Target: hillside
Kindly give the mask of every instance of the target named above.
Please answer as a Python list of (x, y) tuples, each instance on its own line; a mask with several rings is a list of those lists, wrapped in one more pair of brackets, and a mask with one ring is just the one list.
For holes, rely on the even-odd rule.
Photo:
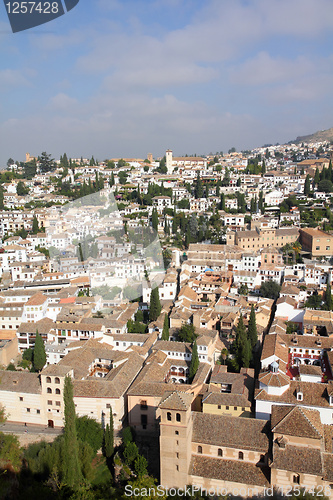
[(329, 128), (331, 129), (318, 131), (312, 134), (304, 136), (300, 136), (295, 139), (294, 141), (290, 141), (290, 143), (294, 143), (295, 144), (303, 142), (316, 142), (329, 141), (327, 142), (333, 141), (333, 128)]

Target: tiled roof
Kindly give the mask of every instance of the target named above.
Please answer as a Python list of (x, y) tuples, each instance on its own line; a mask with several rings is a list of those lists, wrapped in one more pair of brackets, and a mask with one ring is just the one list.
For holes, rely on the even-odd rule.
[(273, 463), (271, 464), (271, 468), (281, 470), (290, 471), (294, 473), (301, 473), (315, 475), (322, 475), (323, 470), (322, 457), (320, 449), (306, 447), (287, 445), (283, 448), (281, 448), (275, 443), (273, 446)]
[(264, 420), (256, 419), (240, 418), (229, 416), (225, 416), (201, 413), (195, 412), (193, 419), (193, 427), (192, 442), (208, 444), (219, 446), (224, 446), (244, 450), (250, 450), (262, 452), (267, 452), (269, 445), (269, 422)]
[[(329, 387), (329, 384), (297, 381), (290, 380), (290, 387), (281, 395), (266, 394), (268, 393), (264, 390), (255, 391), (257, 392), (255, 399), (265, 401), (271, 401), (278, 404), (289, 404), (301, 406), (305, 406), (329, 408), (328, 395), (327, 391)], [(303, 400), (301, 405), (297, 398), (297, 392), (299, 388), (303, 394)]]
[(169, 391), (164, 394), (158, 408), (166, 409), (181, 410), (187, 410), (191, 406), (193, 399), (193, 394), (181, 393), (173, 391), (169, 392)]
[(0, 371), (0, 391), (7, 391), (27, 393), (40, 394), (41, 392), (41, 388), (39, 376), (37, 374), (24, 371), (20, 372), (18, 371), (14, 372), (10, 371)]
[(282, 434), (315, 439), (321, 439), (324, 434), (324, 429), (320, 417), (319, 411), (306, 409), (296, 406), (290, 407), (273, 405), (271, 419), (271, 424), (272, 432)]
[(290, 380), (288, 376), (280, 373), (264, 372), (259, 375), (259, 381), (267, 386), (276, 387), (282, 387), (289, 386), (290, 382)]
[(26, 305), (29, 306), (36, 306), (44, 304), (47, 300), (47, 297), (41, 293), (37, 293), (31, 297), (27, 302)]
[(239, 483), (251, 486), (269, 486), (268, 471), (264, 472), (265, 471), (254, 464), (232, 460), (219, 459), (201, 456), (192, 456), (189, 472), (190, 476), (204, 477), (210, 480), (214, 479), (219, 480)]

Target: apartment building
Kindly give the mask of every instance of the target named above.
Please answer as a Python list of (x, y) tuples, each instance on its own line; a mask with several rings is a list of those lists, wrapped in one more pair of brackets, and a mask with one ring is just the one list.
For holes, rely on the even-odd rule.
[(302, 246), (303, 251), (310, 253), (311, 257), (322, 257), (333, 256), (333, 235), (316, 228), (304, 228), (300, 230), (300, 242)]

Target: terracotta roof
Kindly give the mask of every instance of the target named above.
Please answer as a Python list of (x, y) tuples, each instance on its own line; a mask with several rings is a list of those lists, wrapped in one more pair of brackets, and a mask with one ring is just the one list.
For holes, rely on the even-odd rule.
[(193, 418), (193, 427), (192, 442), (208, 444), (212, 445), (229, 447), (239, 449), (256, 451), (261, 452), (267, 452), (269, 445), (269, 431), (270, 425), (266, 420), (243, 418), (228, 416), (215, 415), (195, 412)]
[(24, 371), (20, 372), (18, 371), (14, 372), (10, 371), (0, 371), (0, 391), (6, 391), (27, 393), (40, 394), (41, 390), (40, 380), (38, 374), (28, 372)]
[(320, 414), (318, 410), (310, 410), (296, 406), (290, 407), (273, 405), (271, 419), (271, 428), (272, 432), (281, 434), (314, 439), (322, 439), (324, 432), (324, 428), (320, 418)]
[[(305, 406), (329, 408), (328, 394), (329, 384), (298, 381), (290, 380), (290, 387), (281, 395), (268, 394), (264, 389), (256, 391), (255, 399), (273, 402), (277, 404), (289, 404), (301, 406)], [(303, 394), (303, 400), (301, 405), (297, 398), (297, 393), (299, 389)]]
[(189, 472), (190, 476), (204, 477), (210, 480), (214, 479), (224, 481), (234, 482), (244, 484), (248, 486), (269, 486), (268, 471), (265, 471), (254, 464), (232, 460), (219, 459), (201, 456), (192, 456)]
[(263, 372), (258, 377), (260, 382), (267, 386), (276, 387), (282, 387), (289, 386), (290, 380), (290, 378), (286, 375), (279, 373), (267, 372)]
[(41, 293), (37, 293), (31, 297), (27, 302), (26, 305), (29, 306), (36, 306), (44, 304), (48, 299), (46, 296)]
[(181, 410), (187, 410), (191, 406), (193, 399), (193, 395), (191, 394), (181, 393), (173, 391), (169, 392), (169, 391), (164, 394), (158, 408), (166, 409)]
[(317, 449), (306, 447), (287, 445), (283, 448), (280, 448), (277, 444), (273, 444), (273, 463), (271, 464), (271, 468), (281, 470), (290, 471), (294, 473), (301, 473), (315, 475), (322, 475), (323, 469), (321, 451)]

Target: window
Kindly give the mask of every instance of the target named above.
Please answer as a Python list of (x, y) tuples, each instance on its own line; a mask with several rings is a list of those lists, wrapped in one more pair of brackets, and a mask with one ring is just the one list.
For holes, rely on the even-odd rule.
[(176, 452), (176, 458), (179, 459), (179, 452)]
[(218, 455), (219, 457), (223, 457), (223, 450), (219, 448), (218, 451)]
[(239, 460), (243, 460), (244, 459), (244, 455), (243, 452), (240, 451), (238, 455)]
[(40, 409), (37, 409), (36, 412), (38, 414), (40, 414)]
[(202, 446), (198, 446), (197, 451), (197, 453), (202, 454)]
[(293, 475), (293, 483), (296, 484), (300, 484), (300, 476), (298, 474), (294, 474), (296, 475)]
[(144, 430), (145, 428), (146, 430), (147, 424), (147, 415), (145, 414), (141, 414), (141, 424)]
[(47, 393), (50, 393), (48, 394), (52, 393), (52, 390), (49, 386), (47, 389)]
[(49, 377), (46, 377), (46, 381), (47, 383), (51, 383), (51, 377), (47, 376)]
[(218, 405), (218, 409), (221, 409), (221, 405)]
[(172, 420), (171, 413), (172, 412), (167, 412), (167, 420), (170, 421)]
[(59, 395), (60, 395), (60, 389), (56, 388), (55, 393)]
[(60, 379), (57, 377), (55, 377), (55, 382), (56, 384), (60, 384)]
[(61, 402), (60, 401), (56, 401), (56, 406), (61, 406)]
[(175, 432), (175, 435), (179, 435), (179, 431), (177, 429)]
[(179, 471), (179, 467), (180, 466), (176, 465), (176, 471)]
[(27, 408), (26, 410), (29, 414), (30, 412), (30, 408)]
[(147, 410), (148, 408), (147, 402), (146, 400), (142, 400), (140, 403), (140, 406), (141, 410)]
[(179, 422), (181, 421), (181, 415), (178, 413), (176, 413), (176, 421)]
[(234, 407), (234, 411), (237, 411), (238, 407)]
[(226, 406), (226, 410), (229, 410), (229, 406)]
[(19, 397), (19, 400), (22, 401), (23, 401), (23, 397)]
[(52, 401), (50, 400), (48, 400), (47, 404), (50, 405), (52, 405)]

